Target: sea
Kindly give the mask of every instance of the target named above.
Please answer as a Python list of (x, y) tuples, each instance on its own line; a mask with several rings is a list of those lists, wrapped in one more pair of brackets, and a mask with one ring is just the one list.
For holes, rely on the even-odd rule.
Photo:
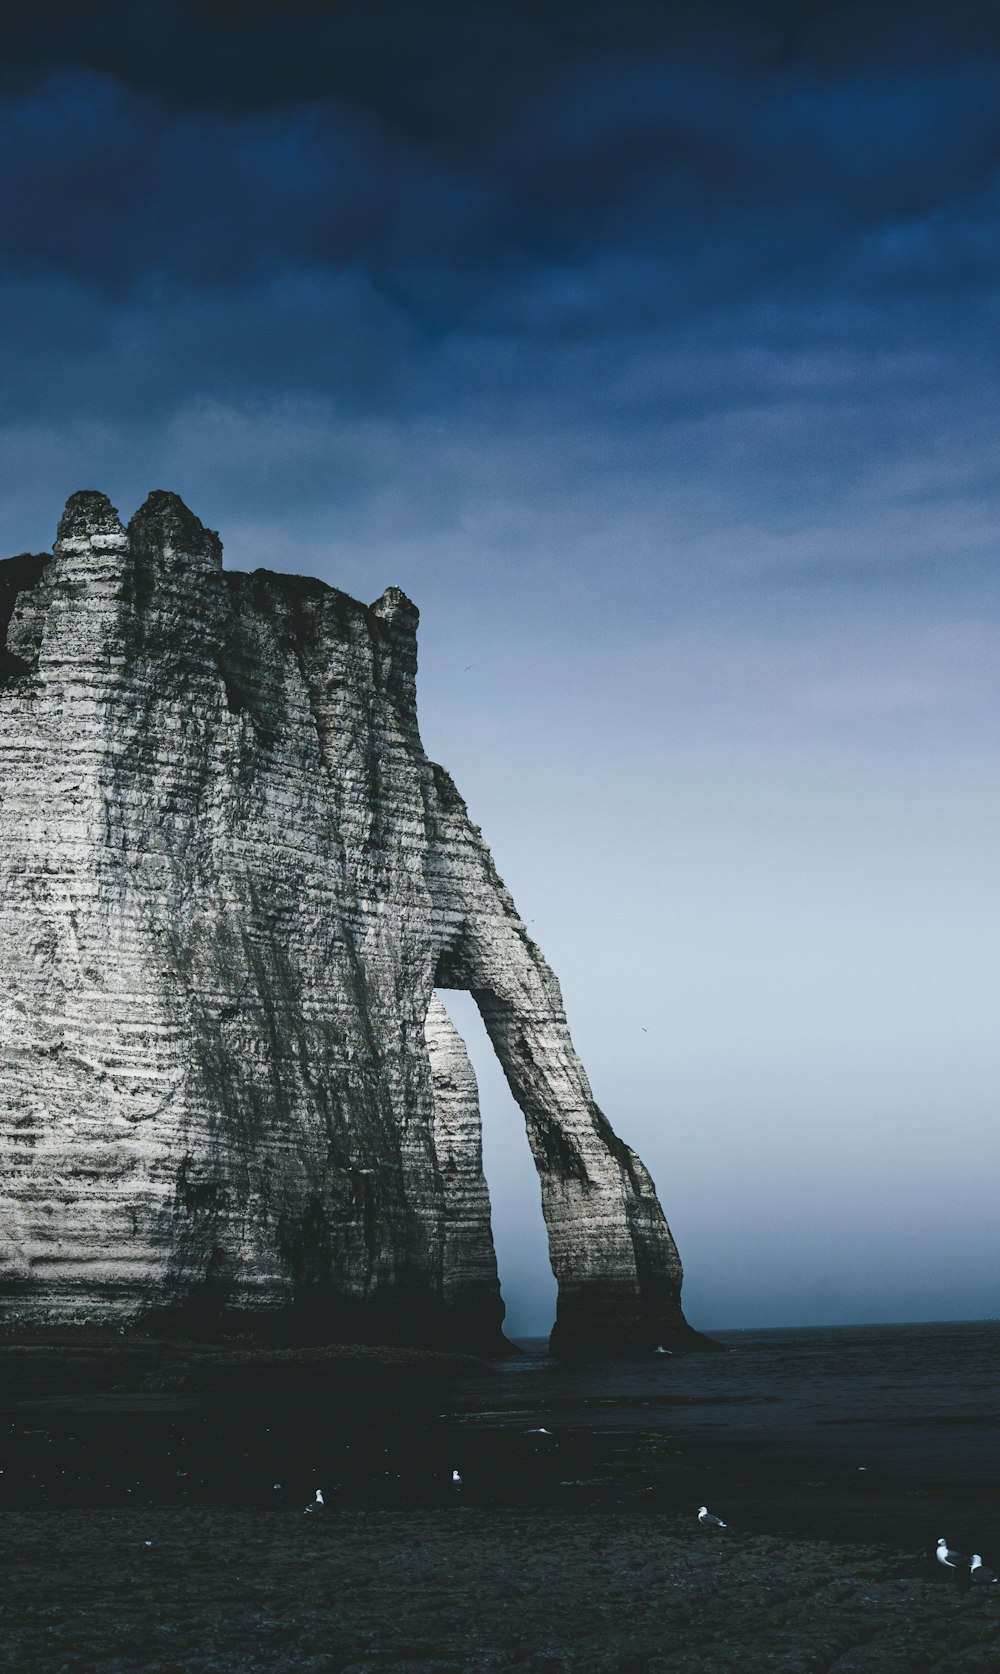
[(456, 1416), (458, 1437), (473, 1445), (496, 1428), (525, 1431), (541, 1426), (579, 1446), (590, 1467), (577, 1492), (620, 1504), (653, 1503), (682, 1513), (703, 1503), (736, 1528), (850, 1542), (876, 1543), (924, 1553), (943, 1533), (955, 1547), (1000, 1555), (1000, 1320), (977, 1322), (712, 1332), (725, 1351), (720, 1354), (655, 1356), (636, 1362), (561, 1363), (546, 1356), (544, 1342), (523, 1342), (523, 1356), (498, 1367), (490, 1383), (496, 1400), (488, 1407), (482, 1397)]
[(0, 1504), (22, 1507), (207, 1503), (304, 1508), (320, 1486), (327, 1502), (364, 1507), (432, 1508), (458, 1496), (471, 1504), (572, 1509), (582, 1506), (691, 1516), (704, 1503), (735, 1530), (892, 1547), (924, 1563), (940, 1536), (1000, 1568), (1000, 1321), (715, 1332), (722, 1352), (623, 1360), (565, 1361), (548, 1356), (544, 1340), (520, 1339), (514, 1353), (469, 1376), (415, 1380), (387, 1396), (345, 1409), (323, 1391), (217, 1397), (155, 1392), (138, 1405), (127, 1396), (66, 1405), (55, 1391), (4, 1415), (0, 1440)]

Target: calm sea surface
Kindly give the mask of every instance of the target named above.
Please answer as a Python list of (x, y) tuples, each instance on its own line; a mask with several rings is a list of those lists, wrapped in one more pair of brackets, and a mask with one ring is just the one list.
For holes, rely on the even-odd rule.
[(522, 1342), (523, 1356), (503, 1365), (458, 1418), (461, 1435), (473, 1444), (478, 1434), (543, 1426), (553, 1431), (554, 1447), (577, 1445), (591, 1460), (590, 1493), (632, 1503), (650, 1498), (668, 1509), (706, 1502), (728, 1520), (771, 1533), (784, 1529), (835, 1539), (861, 1539), (923, 1549), (943, 1532), (952, 1543), (1000, 1556), (1000, 1321), (716, 1333), (726, 1353), (698, 1356), (656, 1356), (647, 1361), (570, 1365), (547, 1359), (543, 1342)]
[(457, 1494), (482, 1505), (607, 1506), (691, 1514), (702, 1501), (742, 1531), (802, 1533), (837, 1540), (888, 1543), (925, 1560), (938, 1535), (1000, 1567), (1000, 1322), (715, 1333), (725, 1353), (586, 1363), (549, 1360), (543, 1342), (521, 1341), (521, 1352), (471, 1379), (413, 1386), (413, 1392), (352, 1410), (334, 1409), (329, 1394), (203, 1400), (196, 1395), (151, 1397), (142, 1411), (124, 1399), (67, 1411), (56, 1396), (6, 1408), (0, 1439), (0, 1504), (22, 1506), (219, 1503), (282, 1507), (303, 1505), (321, 1485), (330, 1503), (407, 1507), (443, 1504)]

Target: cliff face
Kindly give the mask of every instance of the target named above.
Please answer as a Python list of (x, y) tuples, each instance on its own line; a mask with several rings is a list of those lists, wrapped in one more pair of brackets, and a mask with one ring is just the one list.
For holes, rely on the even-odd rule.
[(530, 938), (453, 783), (422, 751), (415, 712), (416, 608), (392, 587), (369, 608), (312, 579), (222, 572), (220, 543), (172, 494), (153, 493), (125, 530), (104, 495), (83, 492), (68, 502), (53, 553), (0, 562), (0, 1319), (10, 1321), (285, 1314), (329, 1336), (496, 1346), (502, 1319), (473, 1071), (435, 989), (471, 989), (524, 1117), (539, 1174), (559, 1297), (554, 1344), (563, 1348), (696, 1343), (680, 1312), (681, 1265), (646, 1170), (597, 1109), (568, 1033), (557, 982)]

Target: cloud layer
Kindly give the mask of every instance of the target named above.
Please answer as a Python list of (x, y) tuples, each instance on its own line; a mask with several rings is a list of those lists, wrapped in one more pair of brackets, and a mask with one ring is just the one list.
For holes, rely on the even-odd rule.
[(723, 530), (735, 562), (837, 561), (842, 560), (981, 555), (997, 477), (989, 425), (995, 382), (981, 351), (995, 320), (999, 237), (996, 114), (1000, 82), (997, 41), (982, 8), (949, 8), (948, 28), (921, 28), (920, 8), (563, 6), (310, 6), (99, 8), (95, 30), (66, 7), (61, 30), (14, 29), (0, 120), (7, 181), (0, 279), (10, 353), (4, 381), (4, 434), (23, 470), (7, 493), (6, 522), (28, 520), (43, 477), (110, 465), (133, 496), (164, 458), (217, 517), (320, 506), (367, 521), (383, 494), (411, 490), (415, 531), (499, 500), (535, 510), (558, 496), (590, 524), (593, 499), (613, 497), (668, 517), (693, 557)]

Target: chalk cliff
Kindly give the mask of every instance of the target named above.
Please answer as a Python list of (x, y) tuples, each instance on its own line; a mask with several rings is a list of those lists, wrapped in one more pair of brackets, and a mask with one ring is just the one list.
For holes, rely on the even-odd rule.
[(154, 492), (125, 529), (105, 496), (85, 491), (68, 501), (53, 552), (0, 562), (0, 1322), (284, 1317), (330, 1337), (497, 1346), (503, 1315), (490, 1227), (475, 1076), (436, 990), (471, 990), (523, 1115), (538, 1172), (559, 1296), (555, 1348), (699, 1346), (680, 1309), (681, 1264), (647, 1172), (596, 1107), (567, 1028), (557, 981), (529, 936), (450, 777), (424, 757), (415, 716), (416, 608), (394, 587), (368, 607), (313, 579), (222, 571), (220, 543), (172, 493)]

